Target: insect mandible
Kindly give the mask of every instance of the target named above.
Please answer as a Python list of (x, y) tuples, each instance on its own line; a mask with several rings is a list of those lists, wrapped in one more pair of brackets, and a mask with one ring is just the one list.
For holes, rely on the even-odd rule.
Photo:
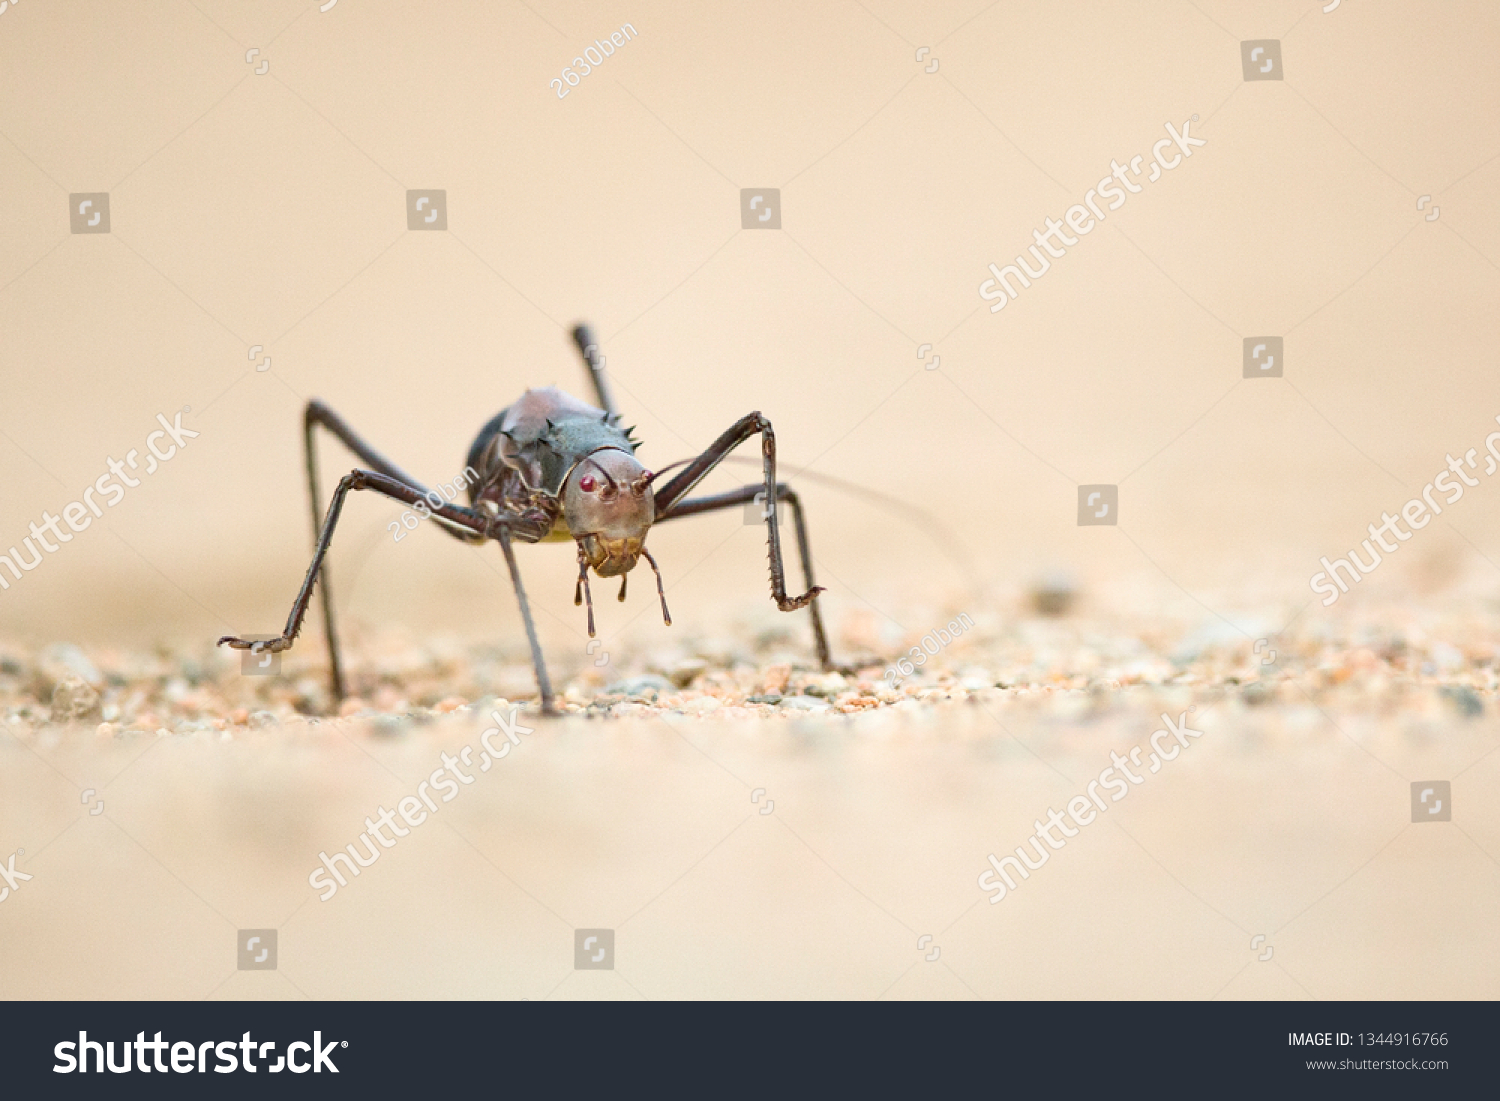
[[(802, 503), (792, 487), (777, 481), (775, 439), (771, 423), (757, 411), (742, 417), (696, 457), (652, 473), (635, 458), (636, 442), (622, 424), (598, 346), (587, 326), (579, 325), (571, 333), (588, 369), (598, 401), (596, 408), (553, 387), (529, 390), (480, 429), (467, 460), (478, 476), (469, 485), (470, 506), (446, 503), (375, 450), (334, 411), (314, 398), (304, 409), (304, 445), (315, 541), (314, 555), (281, 636), (264, 642), (225, 635), (217, 644), (272, 654), (290, 649), (300, 631), (319, 578), (334, 701), (345, 698), (346, 684), (325, 560), (348, 493), (368, 489), (412, 506), (421, 502), (429, 517), (451, 536), (471, 544), (497, 540), (506, 561), (530, 647), (543, 713), (556, 714), (555, 699), (513, 548), (514, 542), (575, 541), (579, 568), (574, 604), (587, 604), (588, 634), (595, 635), (589, 576), (621, 577), (620, 601), (625, 599), (628, 574), (643, 557), (653, 570), (664, 621), (671, 625), (661, 573), (644, 543), (651, 525), (759, 501), (767, 529), (772, 598), (782, 612), (808, 607), (818, 658), (824, 670), (834, 668), (819, 608)], [(687, 494), (740, 444), (759, 435), (765, 480), (732, 491), (689, 499)], [(321, 513), (315, 438), (318, 425), (330, 431), (368, 465), (341, 478), (325, 516)], [(799, 596), (787, 596), (778, 522), (778, 500), (790, 506), (806, 590)], [(659, 487), (657, 476), (678, 465), (684, 468)]]

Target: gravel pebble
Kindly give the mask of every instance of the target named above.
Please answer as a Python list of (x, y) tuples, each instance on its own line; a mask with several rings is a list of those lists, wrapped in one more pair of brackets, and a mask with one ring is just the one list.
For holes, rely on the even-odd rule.
[[(1085, 726), (1121, 702), (1160, 701), (1164, 710), (1207, 696), (1263, 711), (1340, 707), (1377, 715), (1400, 711), (1444, 735), (1463, 717), (1482, 721), (1500, 685), (1500, 618), (1485, 601), (1454, 601), (1442, 608), (1372, 605), (1345, 616), (1306, 616), (1275, 634), (1296, 609), (1267, 614), (1263, 626), (1244, 619), (1245, 634), (1207, 620), (1147, 615), (1124, 619), (1028, 616), (1024, 588), (1013, 607), (970, 607), (976, 625), (899, 683), (885, 679), (887, 663), (912, 643), (891, 623), (854, 617), (830, 625), (835, 656), (860, 663), (858, 673), (824, 673), (811, 660), (804, 634), (783, 617), (770, 626), (742, 625), (724, 640), (687, 639), (655, 648), (612, 645), (615, 672), (550, 654), (561, 711), (594, 717), (672, 714), (786, 719), (818, 712), (850, 714), (897, 709), (926, 712), (968, 704), (1042, 711), (1070, 726)], [(166, 729), (197, 735), (247, 726), (292, 731), (336, 710), (345, 730), (416, 738), (423, 722), (490, 724), (490, 712), (508, 713), (513, 698), (532, 720), (539, 703), (524, 649), (409, 636), (384, 628), (352, 640), (347, 675), (354, 694), (335, 706), (317, 645), (286, 654), (282, 676), (244, 677), (236, 655), (202, 646), (130, 650), (59, 643), (37, 650), (0, 638), (0, 710), (6, 729), (19, 738), (56, 737), (45, 730), (83, 719), (104, 738), (147, 734)], [(901, 619), (919, 625), (939, 621), (935, 612), (908, 609)]]
[(803, 688), (803, 694), (811, 696), (834, 697), (848, 687), (848, 681), (841, 673), (832, 672), (818, 676), (809, 677)]
[(708, 662), (700, 658), (691, 658), (676, 663), (668, 670), (667, 674), (672, 684), (679, 688), (687, 688), (700, 675), (708, 669)]
[(1476, 718), (1484, 713), (1484, 705), (1481, 699), (1472, 689), (1465, 687), (1449, 687), (1441, 689), (1441, 693), (1456, 710), (1466, 718)]
[(104, 686), (104, 678), (97, 667), (81, 648), (71, 643), (55, 643), (44, 648), (38, 656), (35, 665), (35, 671), (39, 695), (45, 696), (50, 694), (61, 680), (70, 675), (81, 679), (96, 689)]
[(100, 695), (81, 677), (68, 673), (58, 681), (51, 694), (52, 721), (64, 722), (79, 721), (94, 713), (99, 705)]
[(832, 709), (824, 699), (806, 696), (787, 696), (782, 699), (778, 706), (784, 709), (808, 711), (827, 711)]
[(606, 693), (631, 697), (654, 696), (671, 690), (673, 686), (671, 682), (661, 676), (653, 674), (645, 674), (614, 683), (606, 689)]
[(1062, 571), (1055, 571), (1042, 576), (1032, 587), (1029, 594), (1033, 608), (1043, 616), (1060, 617), (1066, 615), (1071, 609), (1077, 596), (1077, 586), (1071, 575)]

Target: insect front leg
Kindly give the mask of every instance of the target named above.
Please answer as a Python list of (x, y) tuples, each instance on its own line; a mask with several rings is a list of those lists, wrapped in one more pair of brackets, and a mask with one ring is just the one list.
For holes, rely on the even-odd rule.
[[(316, 541), (314, 555), (281, 637), (268, 641), (245, 640), (236, 636), (222, 636), (217, 643), (237, 649), (274, 653), (289, 650), (301, 629), (348, 492), (370, 489), (409, 505), (423, 497), (420, 491), (395, 478), (374, 471), (356, 470), (340, 480)], [(452, 525), (480, 538), (488, 537), (497, 522), (461, 506), (445, 505), (432, 512)], [(335, 700), (341, 700), (345, 694), (343, 680), (336, 664), (333, 685)], [(330, 643), (333, 638), (330, 619)]]
[[(690, 491), (737, 446), (757, 434), (761, 437), (765, 501), (775, 502), (780, 488), (776, 480), (776, 453), (774, 433), (770, 422), (757, 411), (746, 415), (725, 432), (703, 453), (655, 492), (657, 522), (672, 518), (678, 508), (687, 509), (691, 503), (683, 500)], [(804, 549), (803, 564), (809, 587), (803, 594), (793, 597), (787, 595), (779, 532), (777, 509), (768, 507), (766, 516), (772, 595), (780, 611), (791, 611), (807, 606), (823, 589), (811, 583), (810, 557), (806, 555), (800, 510), (796, 510), (799, 537)], [(827, 664), (826, 641), (820, 641), (820, 658)]]
[[(766, 494), (764, 487), (755, 483), (721, 494), (677, 501), (666, 516), (658, 516), (657, 522), (731, 508), (754, 502), (785, 501), (791, 508), (804, 580), (810, 592), (824, 591), (815, 586), (810, 547), (802, 504), (799, 496), (791, 486), (785, 483), (776, 483), (774, 496)], [(808, 604), (819, 662), (825, 670), (845, 670), (833, 662), (818, 602), (814, 599)], [(775, 509), (767, 503), (766, 511), (774, 515)]]

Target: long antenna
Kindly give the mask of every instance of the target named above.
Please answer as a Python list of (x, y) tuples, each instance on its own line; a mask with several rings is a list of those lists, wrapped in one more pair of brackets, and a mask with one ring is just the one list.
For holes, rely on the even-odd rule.
[[(914, 528), (933, 544), (954, 566), (958, 575), (975, 586), (973, 590), (977, 599), (987, 599), (988, 585), (980, 579), (986, 575), (978, 567), (962, 540), (935, 515), (909, 502), (842, 478), (797, 468), (785, 463), (778, 470), (778, 477), (784, 480), (804, 480), (825, 484), (853, 496), (868, 500)], [(763, 467), (763, 459), (729, 455), (720, 460), (728, 464)]]

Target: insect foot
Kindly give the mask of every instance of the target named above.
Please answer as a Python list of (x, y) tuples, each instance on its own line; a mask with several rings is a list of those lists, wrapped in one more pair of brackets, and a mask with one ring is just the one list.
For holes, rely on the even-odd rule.
[(786, 612), (797, 610), (808, 605), (813, 599), (826, 590), (823, 586), (815, 586), (800, 596), (792, 598), (786, 597), (777, 597), (777, 603), (780, 610)]
[(290, 648), (292, 641), (281, 636), (255, 636), (247, 639), (234, 636), (225, 636), (219, 640), (218, 645), (226, 645), (242, 651), (241, 674), (255, 676), (279, 676), (281, 672), (280, 652)]
[(257, 639), (247, 639), (236, 636), (223, 636), (217, 640), (216, 645), (222, 646), (227, 645), (233, 649), (246, 650), (253, 650), (258, 653), (266, 652), (277, 653), (290, 649), (293, 641), (283, 636)]

